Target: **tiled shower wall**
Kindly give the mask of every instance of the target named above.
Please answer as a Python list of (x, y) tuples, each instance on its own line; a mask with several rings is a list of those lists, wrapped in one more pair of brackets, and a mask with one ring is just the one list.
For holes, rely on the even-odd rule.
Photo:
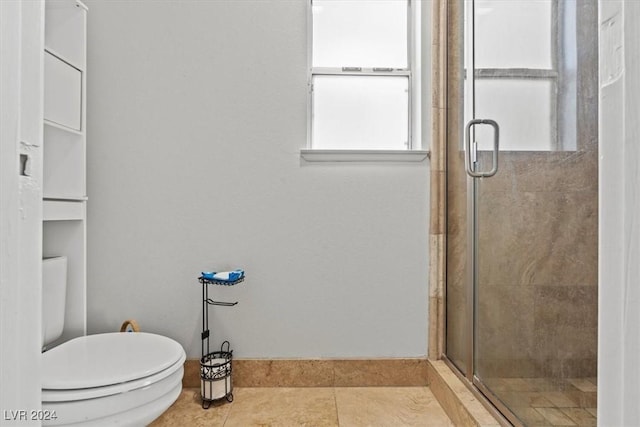
[[(479, 208), (480, 226), (480, 282), (477, 350), (484, 377), (592, 377), (596, 375), (597, 337), (598, 184), (597, 31), (597, 2), (578, 2), (578, 41), (577, 112), (577, 151), (501, 152), (499, 173), (494, 177), (482, 181)], [(466, 182), (462, 152), (450, 142), (460, 141), (460, 115), (452, 110), (449, 123), (448, 248), (447, 290), (448, 308), (448, 353), (455, 360), (456, 349), (464, 346), (464, 334), (451, 333), (466, 326), (466, 275), (464, 265), (466, 253)], [(460, 92), (459, 58), (454, 48), (450, 58), (450, 96)], [(457, 13), (451, 13), (452, 28), (456, 28)], [(450, 44), (455, 40), (456, 35), (450, 33)]]

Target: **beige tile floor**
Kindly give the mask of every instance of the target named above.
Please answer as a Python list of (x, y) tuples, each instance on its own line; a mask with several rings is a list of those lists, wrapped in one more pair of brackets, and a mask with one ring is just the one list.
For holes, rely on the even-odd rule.
[(243, 426), (414, 426), (454, 426), (428, 387), (383, 387), (271, 388), (245, 388), (235, 387), (234, 392), (234, 400), (231, 404), (223, 400), (207, 410), (201, 408), (199, 389), (183, 389), (181, 395), (168, 411), (150, 426), (154, 427), (177, 426)]
[(596, 426), (597, 422), (596, 414), (597, 400), (597, 378), (589, 378), (559, 379), (546, 378), (493, 378), (486, 381), (489, 386), (503, 402), (507, 404), (518, 418), (528, 426)]

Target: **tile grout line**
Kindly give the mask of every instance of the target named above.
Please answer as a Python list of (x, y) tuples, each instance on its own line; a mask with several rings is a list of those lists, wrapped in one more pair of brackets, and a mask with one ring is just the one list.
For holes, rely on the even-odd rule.
[(337, 401), (337, 397), (336, 388), (334, 384), (333, 388), (334, 402), (336, 413), (336, 418), (338, 426), (339, 427), (340, 425), (340, 420)]
[[(233, 409), (233, 402), (228, 402), (229, 406), (230, 405), (229, 409), (226, 413), (222, 426), (223, 427), (225, 427), (229, 418), (230, 415)], [(234, 398), (233, 400), (235, 400), (235, 395)], [(232, 391), (233, 393), (233, 390)]]

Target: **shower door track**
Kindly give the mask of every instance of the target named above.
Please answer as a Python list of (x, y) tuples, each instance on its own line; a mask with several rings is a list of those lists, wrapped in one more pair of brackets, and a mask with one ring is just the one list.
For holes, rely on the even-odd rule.
[(478, 381), (475, 377), (471, 380), (448, 358), (446, 354), (442, 354), (441, 359), (461, 381), (467, 388), (499, 423), (504, 426), (508, 426), (525, 427), (506, 406), (497, 398), (492, 398), (491, 392)]

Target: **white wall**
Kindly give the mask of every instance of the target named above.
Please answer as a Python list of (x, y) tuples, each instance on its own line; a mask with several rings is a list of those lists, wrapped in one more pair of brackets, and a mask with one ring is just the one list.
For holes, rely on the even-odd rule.
[[(40, 409), (41, 335), (42, 181), (42, 136), (43, 104), (42, 100), (44, 5), (43, 1), (0, 1), (0, 8), (0, 104), (0, 329), (0, 425), (40, 425), (37, 420), (32, 419), (30, 411)], [(23, 175), (18, 167), (20, 154), (28, 156)]]
[(89, 0), (88, 43), (88, 332), (116, 330), (125, 318), (137, 318), (143, 329), (177, 338), (192, 358), (200, 355), (201, 289), (196, 279), (201, 270), (245, 268), (248, 280), (234, 288), (211, 288), (215, 299), (240, 302), (235, 308), (213, 307), (211, 321), (215, 341), (229, 338), (238, 358), (389, 357), (425, 356), (427, 350), (428, 164), (308, 164), (301, 160), (298, 151), (306, 145), (306, 5), (302, 0), (267, 0), (259, 1), (106, 2)]
[(640, 1), (601, 1), (600, 6), (600, 80), (600, 211), (599, 310), (598, 425), (640, 426), (640, 367), (637, 362), (640, 351), (640, 289), (638, 285), (640, 274), (640, 127), (640, 30)]

